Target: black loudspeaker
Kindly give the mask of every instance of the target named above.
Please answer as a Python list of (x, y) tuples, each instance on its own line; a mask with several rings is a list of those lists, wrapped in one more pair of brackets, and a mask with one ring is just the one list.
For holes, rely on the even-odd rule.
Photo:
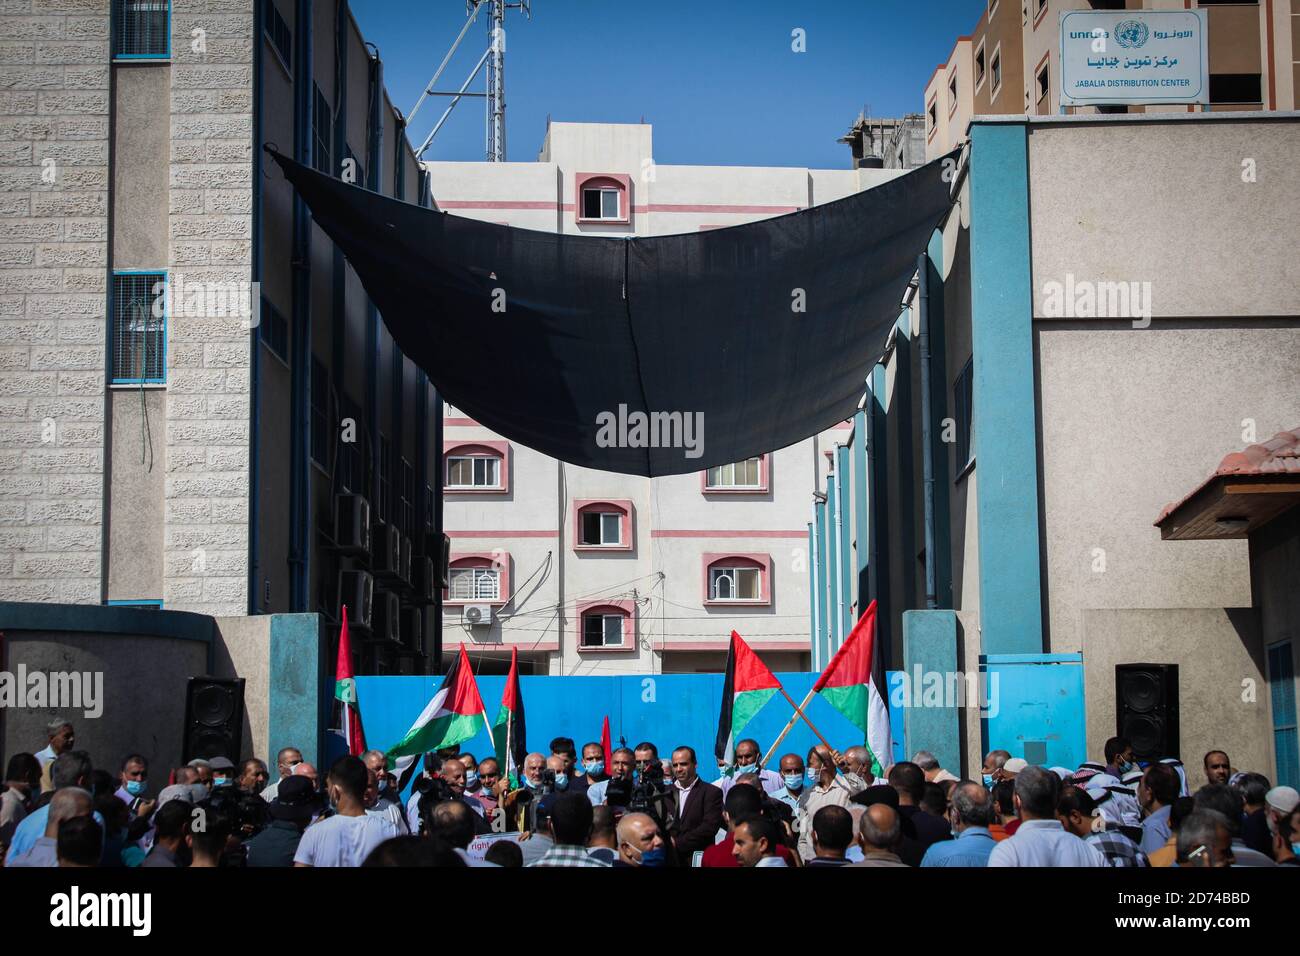
[(1116, 666), (1117, 734), (1131, 741), (1135, 757), (1144, 761), (1153, 761), (1168, 757), (1180, 757), (1178, 686), (1178, 666), (1171, 664), (1124, 664)]
[(244, 714), (244, 678), (229, 679), (212, 677), (198, 677), (188, 679), (182, 763), (198, 758), (209, 759), (222, 755), (238, 765), (240, 755)]

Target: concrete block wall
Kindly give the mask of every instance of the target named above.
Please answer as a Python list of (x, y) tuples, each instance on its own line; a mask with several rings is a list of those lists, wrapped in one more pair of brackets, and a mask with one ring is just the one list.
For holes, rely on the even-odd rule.
[(105, 309), (108, 213), (110, 79), (109, 70), (109, 0), (1, 0), (0, 5), (0, 600), (98, 603), (101, 597), (104, 441)]
[[(164, 554), (164, 600), (167, 607), (220, 615), (247, 614), (250, 339), (248, 319), (214, 315), (169, 315)], [(166, 186), (168, 200), (169, 266), (171, 281), (237, 283), (251, 280), (252, 244), (253, 56), (259, 32), (254, 25), (254, 0), (173, 0), (169, 180)]]

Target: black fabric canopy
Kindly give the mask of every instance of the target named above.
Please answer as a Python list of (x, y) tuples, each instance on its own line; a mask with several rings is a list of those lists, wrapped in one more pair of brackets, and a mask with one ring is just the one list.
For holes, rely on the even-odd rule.
[(898, 313), (902, 295), (933, 230), (950, 206), (942, 159), (866, 191), (794, 213), (734, 227), (676, 235), (624, 239), (523, 230), (456, 216), (388, 198), (328, 176), (270, 150), (321, 226), (346, 255), (401, 350), (422, 367), (448, 402), (506, 438), (573, 464), (649, 477), (690, 472), (780, 449), (853, 416), (866, 378)]

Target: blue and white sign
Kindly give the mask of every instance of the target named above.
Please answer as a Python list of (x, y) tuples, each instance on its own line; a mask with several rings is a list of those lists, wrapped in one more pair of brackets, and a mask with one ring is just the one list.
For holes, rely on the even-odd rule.
[(1067, 11), (1060, 14), (1061, 105), (1122, 104), (1204, 104), (1209, 102), (1207, 24), (1205, 9), (1165, 11), (1137, 10), (1105, 11)]

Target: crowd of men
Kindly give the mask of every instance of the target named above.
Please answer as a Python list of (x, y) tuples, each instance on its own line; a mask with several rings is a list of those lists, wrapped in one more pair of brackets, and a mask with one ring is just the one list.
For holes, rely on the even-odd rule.
[(380, 751), (339, 758), (323, 776), (292, 746), (277, 753), (274, 781), (263, 760), (197, 759), (170, 770), (154, 796), (148, 758), (128, 754), (113, 776), (76, 748), (72, 723), (57, 719), (48, 726), (49, 747), (10, 758), (0, 802), (0, 850), (8, 867), (427, 866), (524, 867), (928, 867), (957, 866), (1208, 867), (1297, 865), (1300, 852), (1300, 793), (1254, 772), (1234, 771), (1227, 753), (1211, 750), (1202, 761), (1204, 784), (1192, 792), (1186, 768), (1172, 757), (1140, 766), (1127, 739), (1108, 740), (1101, 761), (1074, 768), (1032, 766), (1000, 749), (985, 756), (981, 781), (958, 779), (925, 750), (880, 772), (865, 746), (836, 751), (824, 745), (780, 756), (775, 770), (761, 765), (758, 742), (743, 739), (712, 783), (700, 778), (695, 750), (677, 746), (665, 760), (651, 741), (612, 750), (607, 764), (603, 745), (555, 738), (548, 754), (528, 753), (518, 775), (506, 774), (494, 755), (480, 759), (455, 747), (429, 754), (400, 781)]

